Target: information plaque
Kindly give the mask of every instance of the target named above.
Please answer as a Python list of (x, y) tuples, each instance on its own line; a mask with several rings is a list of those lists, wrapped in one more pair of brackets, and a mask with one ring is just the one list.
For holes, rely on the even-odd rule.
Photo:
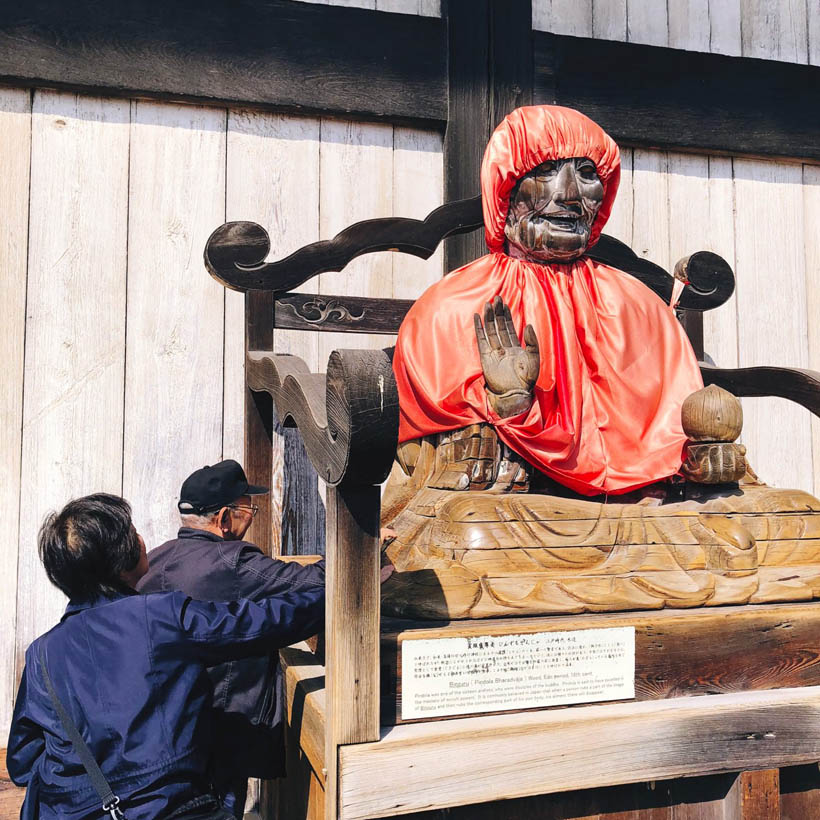
[(634, 698), (635, 648), (635, 627), (542, 632), (524, 634), (409, 640), (402, 642), (401, 659), (402, 720), (523, 709)]

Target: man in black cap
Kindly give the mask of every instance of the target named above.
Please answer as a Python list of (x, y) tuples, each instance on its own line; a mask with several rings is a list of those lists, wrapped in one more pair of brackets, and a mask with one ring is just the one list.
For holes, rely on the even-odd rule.
[[(179, 590), (197, 600), (226, 601), (247, 598), (255, 601), (300, 587), (325, 586), (324, 561), (308, 566), (271, 559), (253, 544), (242, 540), (257, 512), (252, 496), (269, 492), (267, 487), (250, 485), (241, 466), (232, 459), (195, 471), (183, 483), (178, 504), (182, 526), (176, 538), (149, 552), (149, 570), (137, 587), (142, 593)], [(213, 780), (224, 807), (242, 818), (249, 777), (270, 778), (283, 775), (283, 735), (284, 709), (278, 653), (269, 656), (253, 657), (216, 666), (209, 671), (214, 685), (215, 728)]]

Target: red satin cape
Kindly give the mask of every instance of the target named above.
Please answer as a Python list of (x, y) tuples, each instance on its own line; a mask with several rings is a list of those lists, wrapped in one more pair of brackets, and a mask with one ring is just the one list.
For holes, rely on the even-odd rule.
[[(552, 106), (534, 106), (515, 110), (495, 129), (482, 164), (482, 186), (486, 235), (492, 253), (469, 264), (430, 287), (412, 307), (399, 330), (394, 361), (400, 404), (400, 442), (486, 420), (494, 425), (501, 439), (538, 469), (581, 494), (621, 493), (670, 476), (680, 471), (685, 440), (679, 416), (683, 400), (703, 385), (694, 353), (673, 311), (642, 283), (627, 274), (584, 257), (572, 263), (540, 265), (501, 253), (509, 196), (516, 179), (545, 160), (585, 155), (594, 161), (604, 187), (604, 200), (590, 234), (596, 240), (612, 207), (618, 183), (620, 163), (617, 146), (600, 127), (576, 111)], [(541, 361), (533, 405), (525, 415), (500, 420), (488, 405), (472, 319), (498, 294), (508, 304), (520, 338), (526, 323), (532, 324), (538, 337)]]

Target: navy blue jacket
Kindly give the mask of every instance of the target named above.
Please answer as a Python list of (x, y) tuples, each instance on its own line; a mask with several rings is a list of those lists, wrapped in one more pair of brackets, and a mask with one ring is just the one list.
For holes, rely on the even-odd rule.
[(210, 789), (207, 770), (211, 748), (211, 684), (205, 668), (216, 663), (271, 651), (319, 631), (323, 622), (323, 589), (316, 586), (295, 588), (256, 603), (246, 600), (224, 603), (198, 602), (179, 592), (149, 595), (123, 594), (112, 599), (70, 603), (60, 623), (29, 646), (9, 737), (7, 767), (14, 783), (29, 787), (21, 816), (25, 820), (101, 820), (100, 800), (63, 730), (46, 690), (39, 660), (39, 644), (44, 643), (46, 661), (55, 690), (123, 804), (128, 820), (152, 820), (163, 817)]
[[(149, 571), (138, 584), (139, 591), (150, 592), (179, 590), (196, 599), (222, 601), (244, 598), (256, 601), (272, 596), (297, 593), (303, 590), (315, 599), (319, 591), (324, 591), (325, 576), (324, 561), (308, 566), (276, 560), (264, 555), (256, 545), (243, 541), (227, 541), (207, 531), (183, 527), (176, 538), (149, 552)], [(283, 689), (277, 651), (261, 656), (229, 661), (209, 669), (214, 688), (214, 769), (221, 781), (230, 781), (250, 777), (272, 778), (284, 774), (283, 734), (284, 718)]]

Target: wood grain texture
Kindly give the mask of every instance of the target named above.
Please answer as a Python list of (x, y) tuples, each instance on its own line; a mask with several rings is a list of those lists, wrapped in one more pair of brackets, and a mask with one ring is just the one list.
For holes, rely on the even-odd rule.
[[(319, 231), (322, 238), (330, 238), (349, 225), (362, 219), (391, 216), (393, 212), (393, 127), (388, 125), (366, 124), (326, 120), (322, 122), (321, 135), (319, 217)], [(392, 257), (387, 254), (374, 254), (354, 260), (340, 273), (322, 273), (319, 278), (319, 293), (343, 293), (352, 296), (391, 297), (393, 289)], [(343, 347), (367, 347), (372, 349), (392, 345), (392, 338), (378, 335), (360, 339), (330, 332), (321, 336), (318, 343), (319, 367), (323, 369), (332, 350)]]
[(285, 677), (287, 718), (289, 728), (300, 750), (306, 757), (321, 783), (325, 784), (326, 766), (325, 750), (326, 715), (325, 668), (320, 658), (310, 651), (305, 642), (279, 651)]
[[(807, 333), (805, 259), (802, 242), (793, 238), (804, 234), (802, 166), (735, 159), (734, 164), (736, 216), (735, 220), (738, 293), (738, 345), (740, 366), (777, 365), (801, 368), (807, 364)], [(813, 483), (809, 417), (798, 408), (773, 399), (758, 399), (744, 402), (745, 421), (743, 443), (747, 446), (749, 462), (755, 471), (773, 485), (812, 489)], [(784, 452), (792, 453), (787, 461), (782, 456)], [(777, 417), (777, 426), (770, 422)]]
[(575, 707), (552, 711), (482, 717), (399, 726), (383, 732), (379, 743), (350, 745), (340, 750), (340, 819), (345, 820), (388, 816), (412, 811), (541, 794), (547, 782), (550, 791), (564, 791), (640, 781), (788, 765), (816, 760), (820, 752), (816, 733), (820, 715), (820, 697), (817, 686), (801, 688), (638, 703)]
[[(422, 219), (443, 203), (443, 142), (440, 134), (408, 128), (395, 127), (393, 137), (393, 215)], [(392, 296), (397, 299), (416, 299), (431, 284), (442, 277), (444, 249), (440, 246), (428, 260), (421, 260), (406, 254), (393, 254), (393, 287)]]
[(743, 56), (781, 60), (797, 63), (808, 63), (807, 0), (741, 0), (742, 48)]
[(325, 632), (326, 700), (325, 766), (327, 770), (326, 786), (326, 820), (334, 820), (340, 816), (338, 755), (346, 744), (359, 745), (377, 740), (379, 736), (379, 498), (379, 486), (343, 486), (327, 489), (327, 595)]
[[(213, 225), (225, 219), (225, 111), (209, 108), (138, 102), (134, 104), (130, 161), (128, 306), (123, 495), (141, 500), (134, 519), (150, 549), (173, 537), (179, 525), (176, 506), (182, 481), (195, 469), (218, 462), (222, 456), (224, 295), (219, 286), (201, 275), (200, 251)], [(210, 173), (178, 174), (183, 167), (208, 168)]]
[[(228, 123), (227, 210), (228, 219), (255, 219), (270, 227), (273, 253), (283, 256), (319, 238), (319, 119), (296, 118), (244, 109), (230, 112)], [(271, 542), (275, 552), (314, 552), (324, 546), (324, 509), (319, 496), (317, 478), (296, 431), (283, 429), (277, 419), (273, 419), (270, 473), (262, 483), (271, 487), (270, 500), (272, 514), (270, 518)], [(314, 372), (320, 369), (316, 333), (279, 330), (276, 322), (266, 349), (300, 356)], [(242, 409), (235, 402), (244, 392), (244, 345), (241, 367), (233, 366), (234, 377), (229, 384), (226, 370), (225, 427), (242, 420)], [(237, 322), (241, 328), (244, 319), (231, 310), (237, 295), (226, 291), (226, 369), (229, 362), (229, 334)]]
[(654, 781), (499, 801), (476, 805), (461, 806), (412, 814), (414, 820), (733, 820), (725, 813), (727, 794), (731, 791), (735, 776), (730, 774), (662, 781)]
[(627, 0), (627, 38), (629, 42), (661, 46), (669, 46), (669, 24), (667, 8), (661, 3), (657, 3), (652, 0)]
[[(489, 0), (446, 0), (443, 10), (447, 24), (448, 87), (458, 91), (448, 96), (447, 126), (444, 139), (444, 201), (449, 202), (476, 196), (480, 193), (480, 166), (487, 140), (495, 124), (492, 120), (489, 68), (491, 53), (489, 22), (490, 10)], [(449, 238), (444, 247), (445, 271), (451, 271), (484, 254), (487, 248), (482, 235), (471, 234)]]
[(635, 626), (635, 699), (642, 701), (769, 689), (820, 685), (820, 656), (817, 649), (820, 638), (820, 619), (813, 604), (777, 604), (771, 605), (613, 614), (591, 614), (542, 618), (512, 618), (435, 623), (413, 622), (384, 618), (381, 637), (383, 682), (382, 725), (401, 724), (401, 644), (408, 640), (562, 631)]
[[(735, 244), (734, 193), (732, 160), (727, 158), (710, 157), (708, 161), (709, 180), (708, 185), (708, 224), (706, 234), (707, 249), (720, 254), (735, 269)], [(737, 326), (737, 293), (735, 292), (725, 304), (703, 315), (705, 352), (719, 367), (737, 367), (738, 357)], [(699, 212), (700, 207), (687, 210), (683, 210), (676, 216), (679, 220), (688, 222), (692, 217), (692, 210)], [(698, 195), (693, 191), (694, 202), (698, 202)]]
[(276, 0), (248, 0), (240, 14), (231, 0), (186, 0), (168, 5), (157, 0), (114, 7), (100, 0), (82, 0), (69, 8), (56, 0), (37, 0), (24, 8), (7, 6), (0, 15), (0, 77), (29, 86), (58, 85), (91, 90), (104, 88), (117, 95), (273, 106), (300, 113), (306, 111), (442, 122), (446, 114), (445, 26), (441, 20), (431, 16), (382, 14), (367, 9), (348, 9)]
[(20, 498), (21, 494), (21, 453), (23, 418), (24, 354), (28, 233), (29, 174), (31, 158), (31, 100), (29, 92), (11, 89), (0, 89), (0, 210), (4, 215), (5, 228), (0, 236), (0, 299), (4, 306), (3, 321), (0, 325), (0, 359), (4, 364), (4, 374), (0, 382), (0, 415), (5, 429), (0, 440), (0, 515), (6, 524), (0, 537), (0, 576), (6, 580), (0, 589), (0, 623), (7, 625), (0, 632), (0, 738), (8, 735), (16, 686), (14, 625), (16, 620)]
[(593, 0), (534, 0), (532, 11), (532, 29), (582, 37), (593, 37)]
[(20, 523), (16, 644), (18, 672), (28, 643), (58, 620), (66, 603), (63, 595), (49, 584), (37, 555), (37, 532), (46, 512), (60, 508), (71, 498), (98, 491), (121, 493), (122, 482), (124, 365), (125, 361), (126, 263), (129, 129), (128, 103), (45, 91), (36, 93), (33, 100), (27, 308), (21, 485)]
[(593, 0), (593, 37), (599, 39), (625, 41), (627, 29), (627, 0)]
[[(808, 366), (814, 369), (820, 369), (820, 324), (815, 320), (820, 314), (820, 235), (810, 227), (804, 234), (807, 317), (811, 317), (807, 322), (808, 340)], [(804, 225), (809, 226), (817, 225), (820, 218), (820, 167), (804, 165), (802, 183), (803, 197)], [(811, 426), (814, 483), (815, 493), (820, 492), (820, 422), (812, 417)]]
[[(795, 93), (795, 89), (810, 89), (810, 96), (818, 86), (815, 67), (770, 60), (754, 60), (636, 44), (566, 37), (542, 32), (533, 32), (535, 73), (534, 102), (555, 103), (580, 109), (607, 130), (619, 142), (644, 147), (814, 159), (818, 158), (816, 134), (820, 115), (807, 111), (803, 93)], [(755, 115), (765, 109), (766, 118)]]
[(727, 810), (733, 813), (737, 820), (781, 820), (779, 769), (764, 769), (757, 771), (746, 771), (739, 774), (731, 792), (727, 798)]

